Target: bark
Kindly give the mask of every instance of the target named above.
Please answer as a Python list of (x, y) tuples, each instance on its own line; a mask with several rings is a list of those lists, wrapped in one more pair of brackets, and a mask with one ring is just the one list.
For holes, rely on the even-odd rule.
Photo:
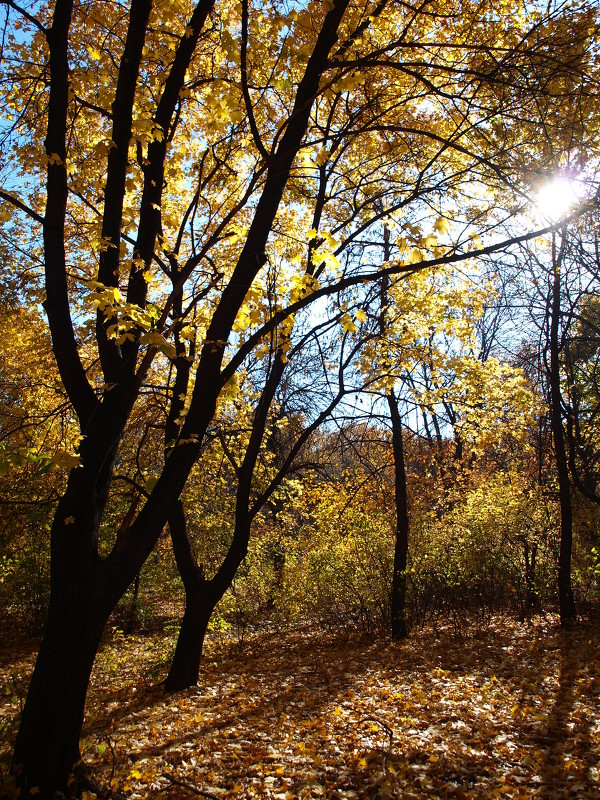
[(185, 513), (182, 503), (178, 501), (173, 508), (169, 516), (169, 527), (175, 559), (185, 590), (185, 608), (172, 663), (164, 685), (168, 691), (177, 691), (197, 684), (204, 641), (209, 620), (217, 600), (211, 600), (210, 594), (207, 590), (208, 584), (204, 577), (202, 567), (197, 564), (187, 533)]
[(219, 598), (215, 597), (210, 591), (210, 584), (203, 580), (198, 580), (186, 587), (186, 605), (178, 636), (176, 648), (169, 672), (163, 686), (168, 691), (179, 691), (197, 684), (205, 637), (210, 618)]
[(561, 256), (563, 247), (557, 257), (554, 236), (553, 239), (553, 269), (552, 300), (550, 326), (550, 405), (551, 427), (554, 445), (556, 470), (559, 488), (559, 500), (561, 515), (561, 524), (558, 578), (560, 621), (563, 626), (568, 626), (576, 620), (576, 611), (571, 579), (571, 563), (573, 532), (573, 520), (568, 461), (566, 450), (561, 408), (562, 400), (560, 381), (560, 363), (559, 326), (561, 310), (560, 285)]
[(185, 514), (181, 500), (175, 505), (169, 517), (169, 525), (176, 562), (186, 591), (186, 605), (173, 660), (165, 684), (167, 690), (180, 690), (197, 684), (203, 645), (209, 620), (217, 604), (231, 585), (237, 571), (247, 553), (252, 521), (260, 506), (250, 509), (250, 492), (254, 470), (264, 434), (269, 410), (275, 393), (285, 369), (285, 358), (281, 352), (277, 352), (256, 410), (251, 435), (243, 461), (238, 472), (235, 525), (229, 550), (216, 575), (209, 581), (204, 578), (202, 566), (197, 565), (187, 533)]
[(210, 581), (204, 578), (202, 566), (196, 563), (186, 529), (183, 507), (178, 503), (175, 512), (170, 515), (169, 525), (179, 571), (185, 587), (186, 599), (185, 611), (180, 628), (175, 652), (168, 675), (164, 683), (165, 689), (169, 691), (178, 691), (197, 684), (204, 642), (209, 621), (216, 606), (230, 586), (241, 563), (246, 555), (250, 533), (250, 517), (247, 513), (236, 524), (231, 545), (225, 559), (215, 576)]
[[(391, 632), (393, 640), (403, 640), (408, 634), (405, 618), (406, 602), (406, 575), (408, 548), (409, 522), (406, 474), (404, 459), (402, 424), (397, 401), (393, 389), (386, 393), (392, 428), (392, 444), (394, 463), (396, 521), (394, 559), (391, 593)], [(381, 338), (386, 335), (386, 311), (388, 303), (388, 277), (383, 277), (381, 285), (381, 292), (379, 325)], [(384, 256), (386, 263), (390, 257), (390, 235), (387, 225), (384, 229)]]
[(102, 632), (110, 611), (98, 601), (91, 586), (96, 583), (95, 576), (90, 575), (84, 591), (74, 591), (72, 586), (53, 588), (46, 627), (26, 701), (14, 749), (13, 771), (22, 782), (21, 787), (25, 795), (32, 789), (39, 787), (38, 797), (45, 798), (57, 789), (65, 791), (69, 772), (80, 758), (79, 741), (89, 678)]
[(406, 474), (404, 460), (402, 424), (398, 408), (398, 403), (392, 391), (387, 396), (392, 425), (392, 442), (394, 458), (395, 476), (395, 495), (396, 517), (395, 545), (391, 600), (391, 630), (393, 640), (400, 640), (406, 638), (408, 633), (405, 617), (406, 607), (406, 594), (407, 580), (406, 576), (408, 547), (409, 523), (407, 488)]
[(52, 26), (47, 35), (49, 49), (50, 85), (47, 132), (45, 143), (45, 150), (49, 160), (47, 173), (46, 194), (47, 198), (43, 228), (45, 263), (45, 277), (46, 299), (43, 305), (47, 313), (57, 366), (63, 383), (83, 428), (91, 417), (96, 405), (96, 397), (89, 383), (78, 353), (76, 339), (69, 308), (64, 232), (68, 192), (66, 154), (67, 113), (69, 90), (69, 71), (67, 54), (69, 30), (73, 7), (73, 0), (57, 0)]

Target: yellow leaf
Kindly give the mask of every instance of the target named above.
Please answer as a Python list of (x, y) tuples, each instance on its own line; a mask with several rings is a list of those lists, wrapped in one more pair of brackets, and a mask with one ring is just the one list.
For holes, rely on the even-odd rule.
[(320, 166), (324, 165), (328, 159), (328, 155), (326, 150), (323, 146), (318, 152), (315, 158), (316, 164)]
[(90, 56), (93, 60), (98, 61), (100, 60), (101, 53), (100, 53), (99, 49), (96, 48), (91, 46), (87, 46), (87, 51)]
[(352, 320), (348, 314), (344, 314), (341, 320), (343, 327), (343, 331), (346, 333), (353, 333), (357, 330), (357, 326)]
[(328, 232), (323, 232), (323, 238), (329, 249), (333, 251), (339, 248), (339, 242)]
[(333, 713), (334, 716), (336, 717), (340, 717), (342, 713), (340, 706), (338, 706)]
[(447, 230), (448, 225), (446, 220), (442, 217), (438, 217), (434, 225), (434, 231), (440, 234), (444, 234)]

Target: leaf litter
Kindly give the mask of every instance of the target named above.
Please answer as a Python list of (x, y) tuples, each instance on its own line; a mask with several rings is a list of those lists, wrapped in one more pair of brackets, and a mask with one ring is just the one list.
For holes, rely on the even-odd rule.
[[(90, 687), (81, 747), (83, 756), (102, 785), (131, 797), (161, 800), (190, 797), (237, 798), (396, 798), (420, 800), (427, 798), (600, 799), (600, 631), (589, 624), (562, 631), (553, 617), (526, 624), (498, 618), (484, 628), (458, 635), (450, 631), (417, 630), (402, 644), (379, 638), (341, 639), (313, 628), (254, 634), (243, 647), (211, 645), (196, 688), (167, 695), (159, 684), (167, 666), (164, 637), (112, 637), (100, 651)], [(14, 649), (0, 651), (0, 677), (3, 687), (0, 720), (1, 772), (6, 773), (27, 675), (33, 662), (32, 652), (15, 655)]]

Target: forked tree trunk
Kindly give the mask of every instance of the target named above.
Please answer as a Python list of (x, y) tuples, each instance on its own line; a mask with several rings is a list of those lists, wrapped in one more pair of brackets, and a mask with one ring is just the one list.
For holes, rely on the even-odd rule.
[(175, 558), (185, 590), (186, 598), (185, 609), (171, 666), (164, 684), (166, 691), (179, 691), (197, 684), (204, 642), (209, 622), (215, 608), (231, 584), (239, 566), (247, 552), (251, 519), (247, 511), (239, 516), (228, 553), (215, 576), (209, 580), (204, 577), (202, 566), (197, 564), (188, 535), (183, 504), (178, 500), (169, 516), (169, 525)]
[[(215, 575), (208, 581), (204, 576), (202, 566), (197, 564), (188, 535), (185, 512), (181, 499), (176, 502), (169, 515), (169, 526), (175, 559), (186, 592), (186, 605), (174, 656), (169, 673), (165, 681), (165, 689), (175, 691), (196, 685), (199, 675), (199, 667), (208, 624), (215, 607), (232, 584), (237, 571), (247, 553), (252, 520), (265, 498), (250, 510), (250, 493), (254, 471), (265, 430), (269, 410), (285, 369), (286, 360), (282, 352), (278, 350), (259, 400), (252, 426), (252, 430), (243, 461), (238, 470), (235, 521), (232, 539), (227, 554)], [(185, 379), (185, 370), (177, 373)]]
[(179, 691), (197, 684), (204, 642), (210, 617), (220, 597), (215, 596), (210, 583), (204, 577), (202, 567), (197, 565), (187, 533), (185, 513), (182, 502), (178, 500), (169, 516), (169, 528), (176, 562), (185, 590), (185, 608), (179, 632), (175, 651), (168, 675), (164, 682), (164, 686), (167, 691)]

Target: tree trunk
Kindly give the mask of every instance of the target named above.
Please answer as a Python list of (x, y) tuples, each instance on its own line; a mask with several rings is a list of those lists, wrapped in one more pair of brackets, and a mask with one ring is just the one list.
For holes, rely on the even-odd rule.
[(197, 684), (199, 675), (199, 670), (205, 637), (210, 617), (220, 597), (214, 597), (210, 589), (210, 583), (200, 578), (191, 586), (186, 586), (186, 602), (184, 614), (180, 628), (175, 652), (168, 675), (163, 685), (167, 691), (179, 691)]
[(15, 745), (12, 769), (24, 796), (37, 786), (42, 797), (50, 796), (55, 790), (64, 791), (71, 771), (79, 759), (79, 740), (89, 679), (104, 628), (112, 610), (135, 576), (143, 559), (142, 552), (131, 548), (125, 557), (101, 560), (95, 550), (98, 526), (110, 483), (111, 452), (98, 475), (82, 466), (71, 473), (67, 490), (59, 502), (52, 527), (51, 592), (43, 638), (30, 684)]
[(102, 632), (110, 611), (97, 602), (81, 603), (86, 594), (60, 590), (61, 597), (51, 597), (46, 628), (29, 689), (14, 749), (13, 771), (22, 784), (23, 795), (36, 787), (40, 790), (38, 797), (47, 797), (56, 789), (65, 790), (69, 775), (75, 763), (80, 759), (79, 742), (88, 683)]
[(401, 640), (407, 637), (408, 633), (405, 619), (406, 603), (406, 590), (407, 582), (406, 575), (408, 548), (409, 520), (406, 474), (405, 470), (401, 420), (396, 399), (393, 392), (389, 392), (387, 398), (392, 424), (392, 441), (394, 458), (395, 478), (396, 530), (391, 600), (391, 631), (393, 640)]
[(556, 469), (559, 488), (559, 499), (561, 515), (561, 526), (558, 579), (560, 619), (563, 626), (568, 626), (576, 620), (576, 611), (571, 579), (571, 563), (573, 532), (572, 509), (568, 462), (566, 451), (561, 408), (562, 399), (560, 383), (559, 326), (561, 309), (560, 286), (560, 273), (565, 233), (563, 239), (560, 253), (557, 257), (554, 234), (552, 245), (553, 270), (552, 303), (550, 326), (550, 387), (551, 427), (554, 444)]
[[(406, 575), (408, 548), (409, 522), (407, 488), (402, 432), (402, 423), (394, 390), (390, 389), (386, 394), (392, 429), (392, 445), (394, 461), (396, 518), (395, 544), (391, 594), (391, 629), (392, 639), (396, 641), (406, 638), (408, 634), (405, 618), (406, 594)], [(381, 284), (379, 327), (382, 340), (386, 334), (386, 314), (388, 303), (388, 277), (383, 277)], [(389, 228), (384, 226), (384, 261), (389, 261), (391, 253)]]
[(176, 563), (185, 588), (186, 598), (185, 608), (172, 663), (164, 684), (166, 691), (178, 691), (198, 684), (199, 669), (207, 627), (211, 616), (216, 606), (231, 583), (239, 565), (246, 553), (250, 521), (245, 517), (246, 525), (237, 525), (228, 554), (213, 580), (205, 580), (203, 566), (197, 564), (188, 535), (184, 508), (181, 501), (177, 501), (169, 515), (169, 527)]

